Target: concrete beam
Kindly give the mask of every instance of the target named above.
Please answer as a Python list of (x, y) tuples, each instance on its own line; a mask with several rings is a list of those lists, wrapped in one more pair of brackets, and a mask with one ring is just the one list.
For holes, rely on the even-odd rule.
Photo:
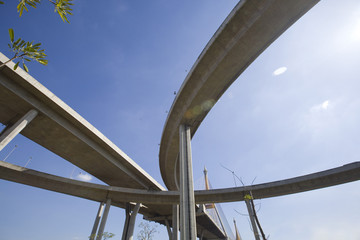
[[(7, 125), (18, 115), (23, 114), (31, 109), (37, 109), (42, 115), (34, 119), (30, 125), (21, 132), (21, 134), (77, 166), (106, 183), (113, 186), (125, 187), (143, 189), (166, 190), (135, 162), (105, 136), (53, 93), (20, 68), (15, 71), (13, 69), (14, 63), (10, 62), (0, 70), (0, 122)], [(6, 62), (9, 59), (0, 52), (0, 63)]]
[(159, 159), (161, 172), (163, 180), (169, 190), (177, 190), (176, 181), (179, 177), (179, 171), (174, 172), (179, 151), (179, 142), (178, 130), (180, 125), (185, 124), (191, 126), (191, 136), (193, 136), (205, 117), (214, 105), (228, 88), (238, 77), (259, 55), (287, 29), (317, 3), (319, 0), (299, 0), (295, 1), (283, 0), (258, 0), (254, 1), (240, 1), (231, 12), (210, 40), (196, 61), (183, 83), (169, 112), (164, 128), (160, 145)]
[(133, 240), (133, 235), (135, 224), (136, 217), (139, 211), (141, 204), (139, 203), (137, 203), (134, 208), (131, 214), (129, 225), (127, 236), (127, 239), (125, 240)]
[(179, 129), (180, 157), (179, 156), (180, 162), (180, 232), (181, 240), (196, 240), (196, 225), (195, 204), (193, 184), (192, 158), (191, 153), (191, 145), (190, 128), (185, 125), (181, 125)]
[(131, 214), (131, 207), (130, 203), (126, 203), (125, 214), (125, 218), (123, 230), (122, 236), (122, 240), (126, 240), (127, 234), (127, 232), (129, 225)]
[(7, 128), (1, 133), (0, 138), (0, 151), (14, 138), (38, 115), (38, 111), (37, 111), (33, 109), (28, 112), (14, 124), (10, 127)]
[(253, 233), (254, 233), (254, 236), (256, 240), (260, 240), (260, 236), (258, 232), (258, 230), (255, 220), (254, 213), (255, 209), (253, 209), (250, 203), (250, 200), (246, 198), (245, 197), (245, 201), (247, 208), (251, 224)]
[(179, 223), (179, 205), (175, 204), (173, 205), (172, 218), (172, 236), (171, 240), (178, 240)]
[(100, 226), (98, 231), (96, 240), (101, 240), (104, 232), (105, 226), (107, 221), (108, 215), (110, 209), (111, 203), (111, 199), (107, 199), (103, 215), (101, 219), (101, 221)]
[[(159, 208), (157, 204), (168, 205), (179, 204), (179, 192), (173, 191), (156, 191), (142, 190), (114, 187), (84, 182), (43, 173), (8, 163), (0, 161), (0, 179), (2, 179), (57, 192), (79, 197), (100, 202), (104, 201), (108, 197), (113, 200), (112, 204), (124, 208), (124, 203), (136, 201), (148, 205), (155, 204), (154, 209), (148, 209), (151, 211), (157, 212), (155, 208)], [(249, 186), (230, 188), (194, 191), (195, 195), (195, 203), (199, 204), (206, 203), (214, 203), (244, 201), (244, 196), (251, 192), (254, 199), (261, 199), (298, 193), (318, 189), (360, 180), (360, 162), (356, 162), (324, 171), (288, 179)], [(162, 215), (172, 215), (172, 210)]]
[(127, 204), (126, 215), (126, 219), (122, 236), (122, 240), (133, 240), (133, 235), (135, 222), (138, 211), (139, 212), (141, 205), (140, 203), (137, 203), (134, 207), (132, 211), (130, 211), (130, 207), (129, 209), (130, 204)]
[(90, 235), (90, 240), (94, 240), (96, 236), (96, 231), (97, 233), (99, 223), (102, 216), (104, 204), (106, 203), (102, 202), (101, 202), (95, 219), (92, 231)]
[(163, 220), (165, 221), (166, 226), (169, 238), (169, 240), (172, 240), (172, 231), (168, 220), (167, 219)]

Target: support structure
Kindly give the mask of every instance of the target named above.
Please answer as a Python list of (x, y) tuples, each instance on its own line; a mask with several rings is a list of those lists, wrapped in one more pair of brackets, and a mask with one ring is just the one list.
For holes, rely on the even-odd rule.
[(173, 239), (172, 238), (172, 232), (168, 219), (165, 219), (165, 222), (168, 234), (169, 238), (169, 240)]
[(94, 224), (92, 231), (90, 235), (90, 240), (94, 240), (96, 236), (96, 234), (100, 220), (102, 216), (104, 206), (104, 202), (101, 202), (95, 219)]
[(27, 113), (12, 126), (5, 129), (4, 130), (1, 134), (0, 137), (0, 151), (15, 137), (16, 137), (18, 133), (19, 133), (36, 117), (38, 113), (39, 112), (33, 109)]
[(111, 204), (111, 199), (107, 199), (106, 204), (104, 211), (103, 216), (101, 219), (101, 221), (98, 233), (97, 234), (96, 240), (101, 240), (102, 238), (102, 237), (105, 227), (107, 219)]
[(136, 216), (141, 206), (141, 204), (139, 203), (137, 203), (131, 213), (130, 212), (130, 205), (131, 204), (127, 203), (126, 210), (126, 218), (123, 232), (122, 239), (123, 240), (133, 240), (133, 235), (135, 222)]
[[(224, 233), (226, 237), (226, 239), (228, 238), (227, 235), (227, 233), (221, 218), (218, 210), (216, 205), (213, 203), (209, 203), (211, 204), (206, 204), (202, 206), (206, 208), (203, 210), (208, 209), (214, 209), (216, 216), (218, 219), (221, 226), (222, 230)], [(205, 166), (204, 169), (204, 174), (205, 188), (206, 190), (210, 190), (210, 185), (207, 173), (209, 172), (207, 170)]]
[(127, 232), (128, 228), (131, 215), (131, 207), (130, 203), (126, 203), (125, 212), (125, 219), (123, 231), (122, 238), (122, 240), (126, 240)]
[(172, 220), (172, 236), (171, 240), (178, 240), (179, 221), (179, 205), (175, 204), (177, 205), (173, 205)]
[(179, 158), (180, 162), (180, 232), (181, 240), (196, 240), (196, 226), (195, 203), (193, 181), (192, 161), (191, 152), (191, 144), (190, 127), (185, 125), (180, 125), (179, 130), (179, 150), (180, 154)]
[(257, 226), (255, 220), (254, 213), (255, 209), (253, 209), (250, 202), (251, 196), (249, 195), (245, 195), (244, 199), (246, 204), (250, 219), (250, 220), (252, 227), (254, 235), (256, 240), (260, 240), (260, 235), (259, 235)]
[(236, 234), (235, 238), (236, 236), (235, 240), (241, 240), (241, 237), (237, 227), (235, 219), (233, 219), (235, 230), (235, 236)]

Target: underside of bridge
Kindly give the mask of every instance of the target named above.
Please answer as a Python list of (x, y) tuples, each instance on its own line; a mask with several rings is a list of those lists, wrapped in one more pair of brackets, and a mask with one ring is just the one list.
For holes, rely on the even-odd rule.
[[(230, 239), (224, 227), (220, 216), (212, 217), (209, 213), (210, 209), (217, 211), (214, 203), (237, 201), (247, 201), (247, 196), (256, 199), (272, 197), (312, 190), (358, 180), (360, 179), (360, 166), (358, 162), (322, 172), (280, 181), (236, 188), (222, 189), (206, 189), (202, 191), (194, 191), (192, 176), (191, 139), (207, 114), (227, 89), (250, 64), (273, 42), (287, 29), (319, 1), (313, 0), (290, 1), (286, 0), (263, 0), (259, 1), (240, 1), (222, 24), (204, 49), (187, 76), (174, 101), (165, 124), (161, 140), (159, 158), (161, 174), (169, 192), (106, 137), (77, 113), (22, 69), (13, 70), (14, 63), (10, 62), (0, 69), (0, 122), (6, 126), (0, 135), (0, 151), (19, 133), (38, 144), (96, 177), (108, 185), (92, 184), (52, 175), (17, 166), (4, 162), (0, 162), (0, 178), (11, 181), (99, 202), (100, 206), (91, 234), (93, 239), (100, 239), (98, 235), (103, 233), (110, 205), (126, 209), (126, 219), (124, 228), (123, 239), (131, 239), (136, 215), (140, 213), (147, 219), (167, 226), (170, 239), (176, 240), (180, 229), (181, 239)], [(0, 63), (8, 62), (8, 58), (0, 53)], [(193, 111), (200, 107), (201, 111)]]

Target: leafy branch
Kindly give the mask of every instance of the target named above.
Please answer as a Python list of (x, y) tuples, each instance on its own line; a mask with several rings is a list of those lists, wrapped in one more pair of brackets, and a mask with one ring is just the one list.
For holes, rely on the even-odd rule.
[[(73, 5), (72, 0), (47, 0), (54, 5), (55, 9), (54, 11), (58, 13), (61, 18), (64, 22), (69, 22), (67, 18), (67, 15), (72, 15), (72, 10), (71, 6)], [(41, 3), (41, 0), (20, 0), (19, 5), (18, 3), (17, 8), (20, 18), (22, 15), (24, 10), (27, 11), (29, 6), (35, 8), (38, 6), (36, 5)]]
[(9, 48), (14, 52), (14, 56), (10, 59), (4, 63), (0, 65), (0, 67), (1, 67), (7, 64), (7, 63), (16, 59), (20, 59), (19, 60), (14, 66), (14, 70), (16, 70), (21, 60), (22, 60), (22, 65), (25, 71), (27, 72), (29, 71), (27, 66), (25, 65), (25, 61), (29, 62), (33, 60), (39, 62), (40, 64), (47, 65), (49, 61), (45, 59), (46, 55), (44, 52), (44, 49), (40, 49), (41, 43), (26, 42), (26, 41), (19, 38), (15, 41), (13, 29), (9, 28), (9, 33), (11, 44), (8, 44)]

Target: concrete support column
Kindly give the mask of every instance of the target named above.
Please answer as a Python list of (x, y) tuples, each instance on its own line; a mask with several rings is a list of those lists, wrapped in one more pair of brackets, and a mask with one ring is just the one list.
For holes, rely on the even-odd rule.
[(123, 231), (122, 240), (132, 240), (133, 238), (134, 227), (136, 218), (136, 216), (141, 206), (141, 204), (139, 203), (137, 203), (131, 213), (130, 212), (130, 205), (131, 204), (127, 203), (126, 210), (126, 218)]
[(172, 238), (172, 232), (168, 219), (165, 219), (165, 222), (168, 234), (169, 238), (169, 240), (173, 239)]
[(127, 240), (133, 240), (133, 235), (135, 222), (136, 216), (140, 208), (140, 203), (137, 203), (134, 208), (131, 214), (128, 230), (127, 236)]
[(7, 128), (1, 133), (0, 138), (0, 151), (19, 133), (37, 116), (38, 113), (39, 112), (33, 109), (27, 113), (11, 127)]
[(96, 240), (101, 240), (102, 238), (102, 237), (105, 227), (107, 219), (111, 204), (111, 199), (107, 199), (106, 204), (103, 215), (103, 217), (102, 217), (99, 229)]
[(253, 209), (250, 203), (250, 200), (246, 197), (245, 196), (245, 201), (249, 215), (251, 224), (252, 224), (253, 232), (256, 240), (260, 240), (260, 235), (259, 235), (257, 226), (255, 220), (254, 213), (255, 209)]
[(96, 216), (93, 228), (90, 236), (90, 240), (94, 240), (96, 236), (96, 234), (100, 220), (102, 215), (104, 204), (104, 202), (101, 202)]
[(122, 238), (122, 240), (126, 240), (127, 232), (129, 224), (131, 213), (131, 207), (130, 203), (126, 203), (125, 214), (125, 219), (123, 231)]
[(180, 125), (179, 131), (179, 135), (180, 165), (180, 232), (181, 240), (196, 240), (196, 226), (195, 203), (194, 195), (193, 178), (192, 164), (191, 149), (191, 144), (190, 127), (185, 125)]
[(172, 222), (172, 236), (171, 240), (178, 240), (179, 221), (179, 205), (175, 204), (174, 206), (173, 204)]

